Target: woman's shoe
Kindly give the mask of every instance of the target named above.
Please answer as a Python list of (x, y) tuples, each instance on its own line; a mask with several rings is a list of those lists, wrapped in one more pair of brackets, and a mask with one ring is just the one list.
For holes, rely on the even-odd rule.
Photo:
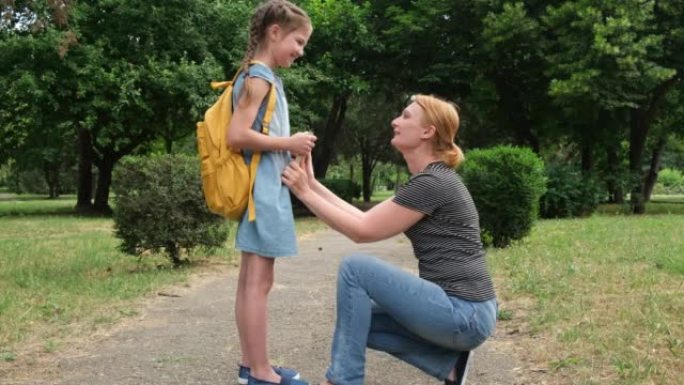
[[(277, 366), (272, 366), (274, 370), (279, 376), (284, 377), (291, 378), (297, 380), (300, 378), (300, 374), (295, 370), (288, 368)], [(239, 364), (238, 384), (243, 385), (248, 385), (248, 379), (250, 375), (250, 368)]]
[(455, 365), (455, 369), (456, 377), (454, 381), (451, 381), (445, 378), (444, 385), (465, 385), (465, 382), (469, 368), (471, 360), (473, 354), (472, 351), (465, 351), (460, 354)]

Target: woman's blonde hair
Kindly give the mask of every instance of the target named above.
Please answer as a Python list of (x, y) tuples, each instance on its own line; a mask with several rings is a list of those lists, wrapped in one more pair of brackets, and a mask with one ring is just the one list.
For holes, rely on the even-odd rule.
[(416, 94), (410, 100), (418, 105), (424, 110), (423, 120), (423, 124), (436, 126), (436, 133), (433, 143), (436, 152), (449, 167), (457, 167), (464, 159), (463, 151), (454, 143), (460, 124), (460, 120), (456, 105), (452, 103), (431, 95)]
[[(311, 21), (307, 13), (301, 8), (287, 0), (268, 0), (259, 6), (252, 15), (249, 28), (248, 45), (241, 63), (242, 72), (248, 69), (250, 61), (253, 60), (259, 46), (265, 39), (268, 28), (275, 24), (279, 25), (287, 34), (299, 28), (307, 26), (311, 26)], [(248, 100), (251, 95), (251, 91), (247, 80), (243, 89), (244, 100)]]

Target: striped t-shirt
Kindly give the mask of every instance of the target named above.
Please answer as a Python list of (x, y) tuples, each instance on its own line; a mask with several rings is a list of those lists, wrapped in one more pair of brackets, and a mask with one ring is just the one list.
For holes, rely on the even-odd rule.
[(493, 285), (485, 260), (485, 252), (480, 238), (479, 217), (474, 203), (470, 194), (455, 171), (442, 162), (435, 162), (430, 164), (422, 171), (412, 176), (407, 183), (399, 188), (393, 201), (402, 206), (424, 213), (425, 217), (408, 229), (405, 233), (410, 240), (419, 263), (419, 276), (436, 284), (443, 288), (448, 295), (455, 296), (472, 301), (484, 301), (496, 297)]

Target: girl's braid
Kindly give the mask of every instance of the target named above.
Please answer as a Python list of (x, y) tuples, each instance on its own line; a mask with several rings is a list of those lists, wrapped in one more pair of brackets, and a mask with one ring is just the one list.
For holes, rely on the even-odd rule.
[(265, 4), (258, 8), (252, 16), (250, 26), (247, 48), (241, 64), (242, 71), (246, 71), (249, 67), (249, 63), (254, 57), (256, 50), (264, 32), (265, 27), (263, 21), (270, 5), (270, 4)]

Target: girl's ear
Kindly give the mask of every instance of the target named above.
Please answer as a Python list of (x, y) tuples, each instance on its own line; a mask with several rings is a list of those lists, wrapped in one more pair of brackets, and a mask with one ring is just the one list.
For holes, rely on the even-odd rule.
[(273, 41), (277, 41), (279, 38), (282, 31), (281, 27), (277, 24), (271, 24), (267, 29), (267, 34), (269, 39)]

